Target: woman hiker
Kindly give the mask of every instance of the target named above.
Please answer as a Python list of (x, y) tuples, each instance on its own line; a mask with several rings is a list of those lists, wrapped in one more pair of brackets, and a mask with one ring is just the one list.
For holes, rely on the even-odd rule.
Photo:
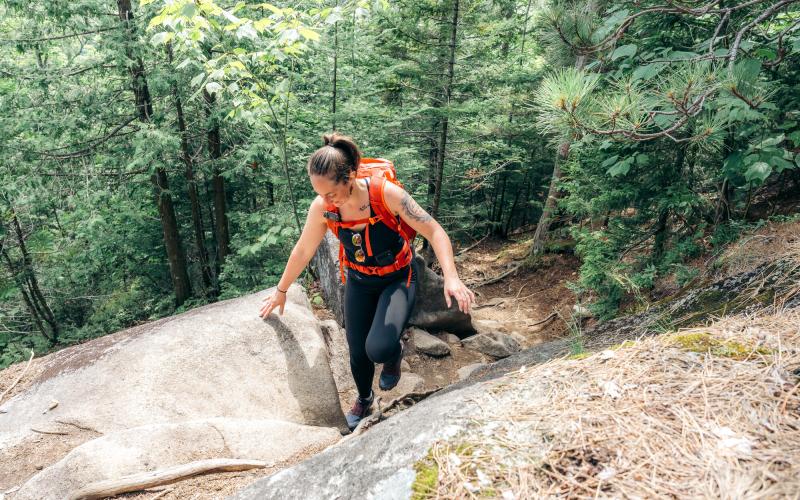
[[(348, 426), (352, 431), (368, 413), (374, 398), (372, 390), (375, 362), (384, 364), (378, 387), (388, 391), (399, 383), (404, 346), (401, 337), (414, 305), (418, 272), (408, 240), (401, 233), (416, 231), (429, 241), (441, 265), (444, 277), (444, 294), (448, 308), (454, 298), (462, 312), (469, 314), (475, 298), (473, 292), (464, 285), (457, 274), (450, 239), (440, 225), (401, 186), (378, 177), (357, 177), (356, 173), (361, 160), (359, 149), (351, 138), (334, 133), (323, 137), (325, 145), (312, 154), (307, 167), (312, 187), (318, 195), (311, 204), (302, 233), (291, 253), (275, 292), (264, 300), (259, 316), (266, 318), (275, 307), (283, 314), (288, 288), (307, 266), (330, 226), (341, 241), (340, 263), (343, 273), (346, 266), (344, 315), (351, 369), (358, 391), (358, 398), (346, 417)], [(370, 204), (370, 184), (376, 191), (381, 184), (383, 205), (378, 205), (375, 191)], [(382, 210), (387, 216), (379, 217)]]

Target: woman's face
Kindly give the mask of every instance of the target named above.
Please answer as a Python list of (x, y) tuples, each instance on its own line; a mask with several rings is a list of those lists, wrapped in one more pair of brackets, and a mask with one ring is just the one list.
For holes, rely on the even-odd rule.
[(345, 203), (349, 198), (352, 191), (352, 183), (350, 179), (344, 183), (336, 183), (329, 177), (318, 175), (311, 175), (310, 180), (314, 191), (318, 194), (328, 203), (332, 203), (334, 206), (339, 207)]

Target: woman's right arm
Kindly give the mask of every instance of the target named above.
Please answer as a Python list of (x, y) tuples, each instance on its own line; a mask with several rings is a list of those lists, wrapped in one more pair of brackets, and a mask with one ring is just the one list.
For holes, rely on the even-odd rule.
[(266, 318), (277, 306), (282, 316), (286, 299), (286, 292), (291, 284), (295, 281), (309, 263), (315, 253), (327, 230), (327, 225), (323, 216), (324, 204), (322, 198), (318, 196), (311, 204), (303, 230), (300, 237), (292, 250), (281, 278), (278, 283), (276, 291), (270, 296), (265, 298), (259, 314), (262, 318)]

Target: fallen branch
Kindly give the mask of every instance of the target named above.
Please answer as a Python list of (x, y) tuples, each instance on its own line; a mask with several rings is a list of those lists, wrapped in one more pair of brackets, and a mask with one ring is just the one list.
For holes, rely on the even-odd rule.
[(547, 322), (557, 317), (559, 315), (555, 312), (554, 312), (544, 319), (534, 323), (526, 324), (527, 327), (531, 327), (539, 325)]
[(524, 260), (515, 264), (508, 270), (494, 277), (486, 279), (482, 281), (472, 281), (466, 284), (471, 287), (480, 287), (495, 283), (501, 280), (515, 272), (524, 264)]
[(481, 243), (490, 235), (490, 231), (487, 231), (486, 235), (476, 242), (469, 246), (461, 250), (460, 249), (456, 255), (457, 256), (459, 256), (473, 249), (479, 245)]
[(65, 425), (67, 425), (75, 427), (81, 430), (94, 432), (102, 435), (103, 433), (93, 428), (85, 426), (83, 426), (77, 423), (70, 421), (56, 419), (55, 422)]
[(0, 395), (0, 402), (2, 402), (4, 396), (12, 390), (22, 378), (28, 369), (31, 363), (34, 356), (34, 352), (35, 351), (31, 350), (30, 358), (29, 358), (28, 362), (22, 372), (12, 385), (1, 394)]
[(268, 462), (255, 460), (225, 459), (206, 459), (159, 470), (125, 476), (121, 478), (95, 482), (72, 493), (68, 498), (72, 500), (94, 500), (129, 492), (137, 491), (179, 481), (197, 475), (212, 472), (220, 472), (241, 471), (256, 468), (263, 468), (268, 466)]
[(41, 430), (34, 428), (31, 427), (30, 430), (34, 432), (42, 434), (57, 435), (69, 435), (69, 433), (68, 432), (58, 431), (49, 431)]

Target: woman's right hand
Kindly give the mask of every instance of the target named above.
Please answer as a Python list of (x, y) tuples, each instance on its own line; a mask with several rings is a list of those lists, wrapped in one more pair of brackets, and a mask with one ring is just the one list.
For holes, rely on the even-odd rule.
[(275, 290), (273, 294), (263, 299), (264, 303), (262, 306), (259, 314), (262, 318), (266, 319), (269, 314), (278, 306), (280, 315), (283, 315), (285, 303), (286, 303), (286, 293)]

